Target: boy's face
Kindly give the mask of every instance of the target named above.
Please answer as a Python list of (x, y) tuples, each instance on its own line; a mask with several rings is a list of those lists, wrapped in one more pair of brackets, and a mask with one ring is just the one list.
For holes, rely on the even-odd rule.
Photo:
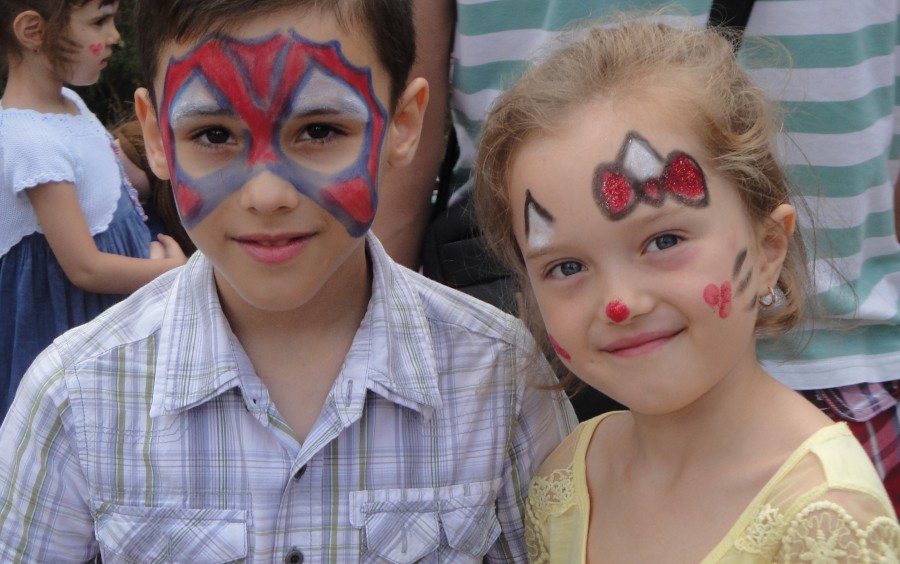
[[(411, 159), (406, 108), (401, 101), (394, 121), (388, 114), (390, 83), (364, 33), (343, 31), (332, 17), (314, 12), (287, 11), (255, 18), (228, 33), (204, 37), (187, 45), (170, 45), (163, 51), (160, 75), (155, 82), (159, 113), (148, 108), (142, 121), (152, 165), (171, 180), (182, 219), (195, 244), (214, 262), (219, 277), (240, 294), (251, 292), (256, 279), (266, 278), (269, 285), (276, 283), (278, 273), (285, 273), (284, 284), (317, 290), (349, 259), (365, 262), (362, 240), (374, 217), (381, 166)], [(272, 287), (274, 294), (243, 298), (264, 308), (280, 293)]]

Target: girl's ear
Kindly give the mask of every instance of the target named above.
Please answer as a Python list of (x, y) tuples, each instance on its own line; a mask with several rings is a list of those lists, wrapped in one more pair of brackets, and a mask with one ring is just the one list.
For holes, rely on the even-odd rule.
[(147, 89), (142, 87), (135, 90), (135, 112), (142, 129), (148, 163), (154, 174), (162, 180), (170, 180), (169, 169), (156, 112)]
[(425, 112), (429, 96), (429, 88), (426, 80), (420, 77), (411, 80), (400, 97), (390, 123), (387, 140), (387, 148), (388, 165), (396, 167), (405, 166), (411, 162), (418, 146)]
[(760, 240), (761, 261), (760, 268), (761, 279), (764, 284), (774, 288), (777, 284), (782, 265), (787, 255), (788, 248), (794, 232), (796, 221), (796, 209), (790, 204), (781, 204), (770, 214), (769, 219), (761, 231)]
[(31, 51), (37, 51), (41, 49), (43, 45), (46, 22), (42, 16), (37, 12), (33, 10), (27, 10), (18, 14), (13, 21), (13, 31), (17, 40), (24, 49)]

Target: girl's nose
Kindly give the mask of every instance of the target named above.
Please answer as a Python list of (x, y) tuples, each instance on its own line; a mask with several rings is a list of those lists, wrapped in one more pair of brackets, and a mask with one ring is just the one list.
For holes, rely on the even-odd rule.
[(627, 320), (631, 314), (629, 307), (622, 301), (618, 299), (615, 299), (607, 303), (605, 310), (606, 315), (613, 323), (621, 323)]

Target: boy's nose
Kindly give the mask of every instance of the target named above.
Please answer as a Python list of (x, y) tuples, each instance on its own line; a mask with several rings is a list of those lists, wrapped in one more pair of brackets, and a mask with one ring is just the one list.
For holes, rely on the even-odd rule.
[(242, 207), (263, 214), (282, 213), (296, 208), (302, 195), (290, 182), (271, 172), (266, 170), (254, 176), (241, 188), (239, 196)]

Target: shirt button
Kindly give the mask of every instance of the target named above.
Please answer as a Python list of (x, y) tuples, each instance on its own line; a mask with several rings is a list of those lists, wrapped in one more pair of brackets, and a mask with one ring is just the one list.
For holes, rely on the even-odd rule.
[(302, 478), (306, 471), (307, 467), (308, 466), (304, 465), (294, 474), (293, 478), (295, 481), (299, 481)]
[(284, 562), (287, 564), (302, 564), (304, 560), (304, 556), (301, 550), (297, 548), (293, 548), (285, 555)]

